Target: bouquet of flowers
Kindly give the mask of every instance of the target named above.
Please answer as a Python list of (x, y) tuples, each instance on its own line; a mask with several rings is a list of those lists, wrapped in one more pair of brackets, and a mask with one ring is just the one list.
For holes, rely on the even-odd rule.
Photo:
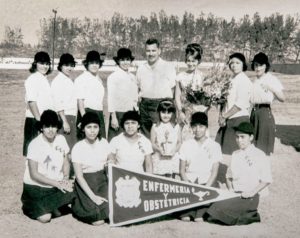
[(208, 106), (215, 105), (219, 105), (224, 106), (227, 100), (227, 98), (231, 84), (230, 80), (231, 76), (225, 66), (214, 65), (203, 78), (203, 81), (201, 86), (192, 83), (186, 87), (186, 99), (191, 103), (195, 104)]

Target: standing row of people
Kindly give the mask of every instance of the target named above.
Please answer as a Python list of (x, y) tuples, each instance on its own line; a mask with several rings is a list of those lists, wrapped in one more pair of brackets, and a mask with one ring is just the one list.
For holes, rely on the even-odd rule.
[[(76, 63), (70, 54), (62, 54), (58, 68), (60, 72), (50, 84), (46, 76), (50, 71), (50, 58), (46, 52), (37, 52), (31, 70), (32, 74), (25, 82), (27, 105), (23, 154), (30, 161), (37, 161), (28, 165), (29, 175), (41, 162), (46, 170), (60, 168), (62, 164), (49, 166), (53, 154), (61, 153), (60, 160), (66, 156), (72, 160), (76, 179), (72, 210), (76, 218), (94, 224), (102, 224), (107, 217), (107, 179), (104, 171), (105, 165), (108, 161), (129, 169), (148, 172), (174, 178), (178, 173), (183, 180), (212, 186), (218, 172), (218, 164), (222, 157), (221, 149), (225, 155), (242, 148), (236, 140), (236, 131), (241, 123), (250, 121), (249, 113), (251, 101), (255, 103), (251, 119), (254, 123), (255, 130), (248, 130), (246, 134), (267, 154), (271, 153), (270, 145), (265, 146), (265, 139), (260, 140), (266, 133), (261, 134), (262, 129), (268, 131), (274, 130), (274, 119), (271, 127), (258, 128), (272, 118), (270, 104), (275, 96), (280, 100), (284, 99), (280, 82), (268, 73), (269, 65), (267, 56), (262, 53), (256, 55), (251, 65), (257, 74), (257, 78), (254, 82), (254, 90), (251, 82), (244, 72), (247, 68), (245, 57), (238, 52), (229, 57), (229, 67), (233, 74), (228, 100), (219, 118), (220, 128), (217, 139), (221, 147), (208, 137), (207, 105), (198, 105), (187, 102), (185, 92), (187, 85), (193, 84), (200, 88), (203, 82), (203, 75), (198, 69), (203, 53), (200, 44), (189, 44), (186, 49), (186, 61), (188, 69), (176, 76), (175, 68), (160, 58), (161, 49), (157, 39), (148, 39), (145, 46), (147, 62), (139, 66), (136, 77), (128, 71), (134, 58), (130, 50), (122, 47), (114, 58), (119, 68), (108, 77), (108, 109), (110, 116), (108, 135), (109, 145), (106, 138), (103, 110), (104, 87), (98, 73), (103, 61), (97, 51), (90, 51), (83, 62), (86, 69), (73, 83), (69, 73)], [(49, 152), (44, 161), (39, 161), (32, 154), (39, 153), (35, 147), (28, 149), (28, 145), (35, 144), (36, 139), (31, 142), (38, 134), (38, 127), (42, 133), (39, 137), (47, 138), (46, 131), (54, 128), (59, 129), (59, 123), (55, 121), (50, 123), (40, 119), (44, 112), (51, 114), (47, 109), (56, 110), (62, 123), (62, 132), (67, 136), (68, 145), (55, 146), (53, 151)], [(71, 192), (72, 183), (65, 174), (53, 177), (56, 182), (45, 180), (38, 175), (33, 179), (64, 192)], [(26, 215), (28, 201), (30, 206), (31, 187), (24, 186), (23, 209)], [(55, 208), (44, 218), (35, 214), (32, 218), (39, 218), (43, 221), (51, 219), (51, 215), (60, 212)], [(268, 185), (271, 176), (266, 176), (266, 185), (256, 189), (254, 195)], [(78, 138), (82, 133), (84, 139), (76, 143), (76, 130)], [(271, 145), (274, 140), (272, 133), (267, 135)], [(199, 155), (204, 159), (198, 162)], [(51, 148), (53, 141), (48, 140)], [(59, 204), (61, 208), (65, 203)], [(175, 104), (173, 98), (175, 92)], [(142, 134), (138, 132), (140, 127)]]

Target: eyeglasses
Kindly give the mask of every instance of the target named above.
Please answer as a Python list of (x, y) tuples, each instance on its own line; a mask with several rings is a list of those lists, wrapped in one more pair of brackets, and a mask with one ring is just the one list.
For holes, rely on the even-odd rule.
[(168, 109), (164, 110), (160, 111), (160, 112), (165, 114), (169, 114), (173, 113), (173, 110), (169, 110)]

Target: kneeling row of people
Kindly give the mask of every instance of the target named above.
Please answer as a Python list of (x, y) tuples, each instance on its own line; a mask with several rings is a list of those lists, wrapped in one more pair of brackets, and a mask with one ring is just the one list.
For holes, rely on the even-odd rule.
[[(173, 136), (168, 133), (164, 133), (165, 140), (152, 146), (151, 142), (139, 132), (139, 114), (135, 111), (129, 111), (124, 114), (121, 123), (124, 132), (113, 138), (110, 144), (101, 136), (100, 129), (101, 123), (97, 115), (92, 112), (87, 112), (83, 117), (81, 123), (82, 140), (76, 143), (71, 152), (71, 159), (75, 174), (75, 181), (70, 178), (69, 148), (64, 136), (56, 134), (61, 125), (57, 115), (54, 111), (48, 110), (41, 115), (40, 133), (29, 145), (24, 178), (24, 186), (21, 199), (23, 204), (22, 208), (25, 215), (41, 222), (49, 222), (52, 217), (58, 216), (71, 209), (74, 217), (84, 222), (95, 225), (103, 224), (108, 218), (108, 183), (105, 168), (108, 163), (114, 163), (126, 169), (143, 172), (153, 173), (155, 165), (161, 168), (163, 172), (157, 174), (174, 177), (178, 172), (183, 181), (213, 186), (218, 175), (218, 170), (222, 155), (219, 144), (207, 137), (208, 119), (206, 113), (198, 112), (193, 114), (190, 122), (194, 137), (183, 142), (180, 146), (178, 153), (170, 152), (167, 145)], [(259, 215), (257, 211), (259, 196), (272, 181), (269, 158), (252, 144), (253, 136), (253, 126), (249, 123), (245, 122), (236, 127), (236, 139), (240, 149), (233, 153), (231, 164), (226, 175), (228, 188), (234, 192), (241, 193), (241, 197), (215, 203), (209, 206), (191, 209), (180, 214), (180, 218), (184, 221), (198, 221), (204, 218), (209, 221), (218, 222), (229, 225), (250, 223), (260, 221)], [(152, 134), (159, 134), (161, 126), (166, 126), (161, 118), (162, 124), (153, 126), (159, 128)], [(159, 151), (161, 156), (155, 156)], [(164, 170), (169, 166), (170, 170)], [(166, 116), (169, 111), (165, 111)]]

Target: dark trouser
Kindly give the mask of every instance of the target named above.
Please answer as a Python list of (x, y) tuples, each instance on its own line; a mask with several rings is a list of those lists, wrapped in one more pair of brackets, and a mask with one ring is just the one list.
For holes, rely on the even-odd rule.
[(157, 123), (159, 120), (159, 116), (157, 112), (157, 108), (159, 103), (163, 100), (162, 98), (158, 99), (156, 99), (142, 98), (142, 102), (141, 100), (139, 107), (141, 119), (141, 132), (148, 138), (150, 138), (150, 133), (153, 123)]
[[(94, 110), (89, 108), (85, 108), (85, 111), (88, 112), (92, 112), (97, 114), (100, 121), (100, 131), (101, 137), (106, 138), (105, 125), (103, 111)], [(80, 113), (81, 112), (78, 112), (76, 126), (77, 124), (77, 137), (80, 139), (82, 139), (82, 132), (79, 127), (80, 122), (81, 124), (82, 117)]]
[(121, 126), (121, 120), (125, 112), (115, 112), (116, 114), (117, 119), (119, 124), (119, 128), (117, 129), (112, 128), (111, 123), (111, 116), (110, 119), (108, 131), (108, 141), (109, 141), (114, 137), (118, 135), (123, 132), (123, 128)]
[(29, 144), (39, 133), (39, 122), (34, 118), (28, 118), (28, 116), (25, 120), (24, 130), (24, 134), (23, 151), (23, 156), (27, 156), (28, 148)]
[(263, 151), (268, 155), (269, 155), (274, 152), (275, 135), (276, 127), (274, 118), (269, 104), (259, 104), (254, 107), (251, 113), (251, 123), (253, 124), (254, 130), (254, 142), (255, 146)]

